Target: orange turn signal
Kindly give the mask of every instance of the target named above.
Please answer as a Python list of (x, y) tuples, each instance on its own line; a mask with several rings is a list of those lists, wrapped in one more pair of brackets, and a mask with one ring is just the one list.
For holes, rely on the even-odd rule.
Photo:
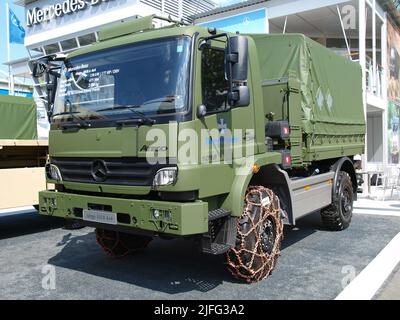
[(252, 171), (255, 175), (256, 174), (260, 171), (260, 166), (256, 164), (255, 163), (252, 167)]

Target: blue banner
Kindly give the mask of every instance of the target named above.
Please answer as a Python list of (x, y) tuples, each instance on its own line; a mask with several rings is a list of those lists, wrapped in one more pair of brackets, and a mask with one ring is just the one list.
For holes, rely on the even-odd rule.
[[(28, 97), (33, 97), (33, 94), (31, 92), (27, 92), (21, 91), (16, 90), (15, 92), (14, 90), (14, 94), (15, 96)], [(10, 95), (9, 90), (5, 89), (0, 89), (0, 95)]]
[(10, 43), (24, 44), (25, 31), (21, 24), (21, 23), (14, 13), (10, 8), (9, 11), (9, 39)]
[(265, 9), (245, 13), (233, 16), (199, 24), (200, 25), (209, 27), (213, 27), (229, 32), (233, 32), (233, 33), (237, 31), (241, 33), (266, 33), (266, 14)]

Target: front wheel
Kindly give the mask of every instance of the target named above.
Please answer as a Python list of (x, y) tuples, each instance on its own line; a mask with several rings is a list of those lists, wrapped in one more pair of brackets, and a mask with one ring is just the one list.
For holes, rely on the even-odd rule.
[(255, 186), (248, 189), (246, 194), (244, 211), (242, 215), (238, 220), (236, 246), (227, 252), (227, 262), (228, 268), (235, 278), (249, 283), (261, 281), (271, 273), (275, 266), (280, 253), (280, 247), (283, 236), (283, 222), (281, 218), (281, 211), (279, 198), (275, 195), (273, 191), (261, 186)]
[(107, 254), (115, 258), (120, 258), (133, 253), (141, 249), (146, 248), (149, 243), (152, 239), (151, 237), (142, 236), (125, 233), (97, 228), (96, 228), (95, 232), (97, 242)]
[(334, 231), (340, 231), (345, 229), (349, 227), (352, 218), (353, 204), (354, 194), (352, 181), (348, 173), (341, 171), (338, 177), (336, 188), (332, 203), (330, 206), (322, 210), (321, 211), (321, 216), (323, 223), (327, 229)]

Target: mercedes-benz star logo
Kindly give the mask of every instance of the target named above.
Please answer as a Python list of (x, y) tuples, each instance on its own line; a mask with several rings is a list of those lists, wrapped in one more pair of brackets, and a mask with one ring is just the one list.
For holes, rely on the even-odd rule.
[(94, 160), (91, 167), (91, 174), (95, 181), (96, 180), (98, 182), (102, 182), (106, 180), (107, 176), (107, 168), (106, 163), (102, 160)]

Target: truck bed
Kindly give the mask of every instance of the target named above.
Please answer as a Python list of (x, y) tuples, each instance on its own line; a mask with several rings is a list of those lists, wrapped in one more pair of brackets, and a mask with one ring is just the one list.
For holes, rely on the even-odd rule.
[(364, 152), (365, 119), (362, 95), (362, 80), (361, 69), (358, 63), (340, 56), (331, 50), (300, 34), (274, 34), (272, 35), (251, 35), (255, 42), (260, 66), (264, 106), (264, 111), (266, 115), (272, 112), (275, 120), (289, 120), (291, 131), (296, 134), (295, 145), (299, 147), (293, 156), (299, 166), (303, 163), (351, 155)]

